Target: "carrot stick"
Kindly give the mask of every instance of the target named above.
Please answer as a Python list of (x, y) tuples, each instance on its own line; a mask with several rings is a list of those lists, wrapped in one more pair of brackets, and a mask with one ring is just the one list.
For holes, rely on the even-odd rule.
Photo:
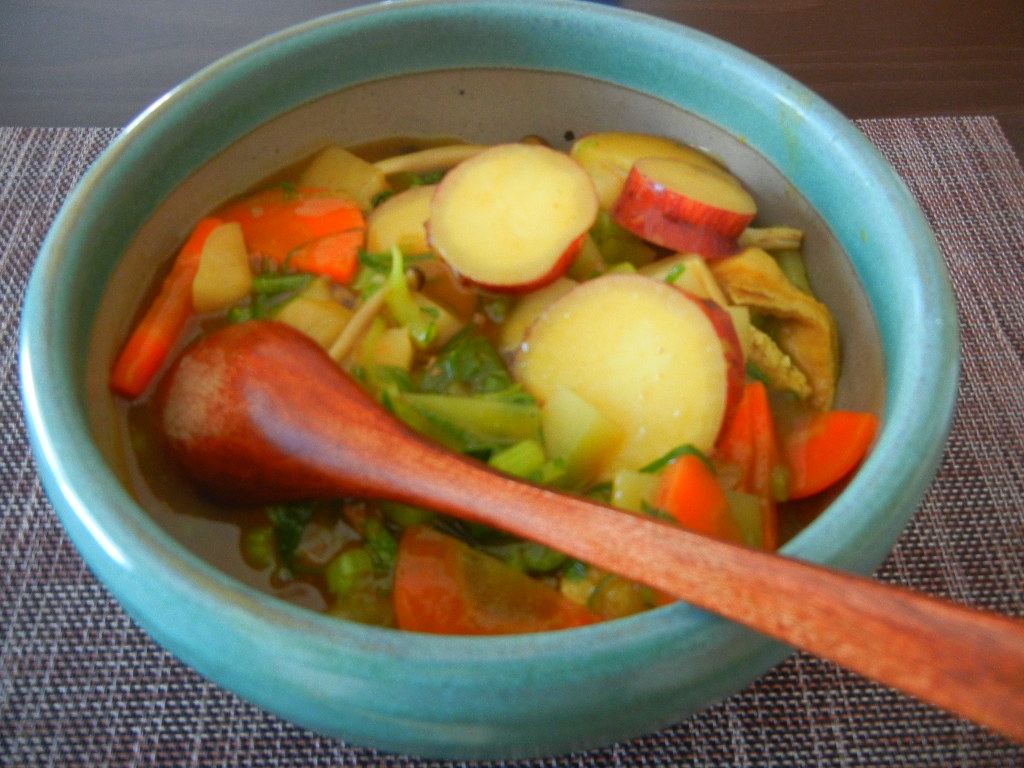
[(192, 301), (192, 284), (199, 267), (200, 256), (206, 241), (211, 232), (224, 222), (214, 218), (204, 218), (196, 226), (177, 256), (157, 295), (135, 328), (114, 364), (110, 379), (110, 386), (115, 392), (133, 399), (144, 392), (177, 342), (188, 320), (194, 312)]
[(404, 630), (444, 634), (480, 635), (521, 633), (562, 629), (592, 623), (600, 619), (584, 607), (570, 600), (557, 591), (452, 537), (430, 528), (421, 526), (407, 529), (400, 540), (394, 583), (394, 603), (399, 627)]
[(664, 470), (654, 506), (672, 515), (683, 527), (712, 536), (742, 542), (742, 534), (730, 510), (730, 504), (720, 483), (704, 458), (693, 453), (689, 453), (681, 456)]
[[(247, 245), (253, 251), (264, 254), (279, 264), (330, 275), (334, 272), (352, 278), (359, 249), (364, 243), (366, 226), (363, 214), (356, 203), (347, 197), (333, 195), (326, 190), (277, 186), (260, 192), (222, 208), (217, 215), (225, 221), (236, 221), (241, 225)], [(347, 233), (330, 241), (330, 248), (314, 244), (322, 238)], [(313, 249), (315, 255), (293, 253), (308, 247)], [(294, 263), (296, 256), (306, 264), (301, 267)]]
[(784, 467), (766, 388), (761, 381), (751, 381), (746, 384), (740, 403), (719, 440), (715, 450), (716, 458), (724, 462), (737, 465), (741, 470), (738, 490), (757, 495), (760, 500), (764, 549), (775, 550), (778, 545), (778, 523), (777, 500), (783, 494)]
[(803, 498), (819, 492), (837, 482), (850, 473), (863, 458), (875, 436), (879, 421), (874, 414), (844, 411), (828, 411), (814, 414), (803, 419), (784, 436), (782, 446), (784, 458), (789, 474), (789, 494), (791, 498)]

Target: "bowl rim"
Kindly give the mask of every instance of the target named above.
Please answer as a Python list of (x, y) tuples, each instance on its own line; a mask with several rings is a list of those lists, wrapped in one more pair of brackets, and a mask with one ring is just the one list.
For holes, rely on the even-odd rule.
[[(168, 584), (185, 591), (198, 584), (207, 609), (226, 605), (239, 622), (257, 614), (287, 636), (307, 635), (325, 648), (342, 642), (365, 657), (489, 663), (530, 658), (562, 663), (582, 639), (596, 649), (636, 643), (640, 635), (648, 647), (689, 629), (695, 637), (714, 632), (751, 654), (765, 642), (732, 624), (680, 603), (621, 620), (565, 632), (490, 638), (435, 637), (362, 626), (316, 614), (251, 590), (180, 547), (131, 499), (93, 448), (81, 388), (82, 354), (68, 349), (70, 329), (94, 316), (96, 308), (73, 294), (72, 281), (62, 279), (66, 261), (83, 249), (110, 190), (128, 185), (124, 169), (137, 162), (164, 163), (168, 152), (180, 151), (180, 168), (159, 184), (136, 195), (140, 209), (217, 149), (209, 144), (186, 151), (171, 135), (189, 118), (209, 125), (204, 109), (223, 100), (239, 105), (230, 89), (270, 65), (294, 61), (298, 52), (367, 34), (387, 37), (417, 25), (465, 30), (504, 24), (535, 30), (541, 25), (575, 25), (596, 35), (615, 29), (643, 43), (650, 60), (643, 69), (626, 65), (618, 55), (593, 65), (591, 41), (578, 52), (535, 44), (527, 50), (499, 44), (477, 65), (563, 71), (611, 82), (671, 101), (688, 98), (686, 108), (729, 130), (767, 157), (827, 220), (867, 284), (912, 276), (901, 307), (867, 292), (883, 334), (895, 335), (886, 350), (887, 390), (884, 423), (873, 453), (828, 511), (784, 547), (783, 554), (864, 573), (877, 567), (919, 503), (938, 466), (952, 420), (959, 370), (959, 333), (952, 287), (933, 233), (908, 188), (862, 133), (837, 111), (794, 79), (731, 45), (684, 26), (616, 8), (571, 0), (527, 0), (512, 4), (499, 0), (407, 0), (339, 12), (273, 34), (218, 60), (166, 94), (131, 123), (93, 165), (63, 207), (46, 238), (27, 290), (20, 329), (20, 371), (29, 437), (46, 489), (72, 538), (103, 580), (116, 580), (123, 569), (163, 569)], [(764, 110), (742, 111), (719, 91), (682, 85), (668, 76), (681, 45), (717, 73), (743, 82)], [(218, 135), (236, 137), (280, 112), (274, 106), (287, 97), (294, 105), (317, 98), (329, 78), (321, 73), (292, 96), (284, 97), (276, 80), (266, 102), (241, 106)], [(826, 161), (854, 170), (847, 180), (849, 193), (863, 202), (853, 214), (814, 173)], [(417, 65), (421, 70), (447, 68), (486, 53), (477, 47), (461, 54), (440, 47)], [(409, 57), (398, 56), (373, 78), (412, 72)], [(819, 154), (807, 154), (795, 143), (803, 136)], [(765, 131), (765, 119), (783, 124), (782, 132)], [(345, 76), (355, 84), (367, 76), (357, 68)], [(871, 247), (899, 257), (871, 259)], [(61, 446), (69, 442), (77, 449), (71, 462)], [(929, 410), (920, 408), (921, 391), (929, 393)], [(127, 601), (128, 611), (144, 615), (144, 608)], [(875, 508), (876, 515), (864, 517), (861, 507)], [(142, 622), (160, 639), (158, 627)], [(665, 74), (649, 75), (660, 64)]]

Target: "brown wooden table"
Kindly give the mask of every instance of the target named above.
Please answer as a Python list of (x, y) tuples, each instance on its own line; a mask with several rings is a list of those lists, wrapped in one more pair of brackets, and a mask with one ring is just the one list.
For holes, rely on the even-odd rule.
[[(622, 0), (623, 7), (684, 23), (733, 43), (769, 61), (817, 91), (850, 117), (987, 114), (996, 115), (1020, 158), (1024, 155), (1024, 3), (1020, 0)], [(162, 0), (48, 0), (4, 0), (0, 13), (0, 124), (47, 126), (121, 126), (169, 88), (214, 59), (264, 35), (319, 15), (364, 4), (350, 0), (213, 0), (173, 3)]]

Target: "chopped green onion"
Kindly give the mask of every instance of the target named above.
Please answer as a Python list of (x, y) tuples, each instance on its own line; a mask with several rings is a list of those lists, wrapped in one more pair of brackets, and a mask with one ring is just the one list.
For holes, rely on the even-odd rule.
[(711, 467), (709, 460), (705, 454), (691, 444), (678, 446), (639, 470), (641, 473), (658, 473), (682, 456), (690, 454), (695, 455)]
[(663, 278), (666, 283), (673, 284), (686, 272), (686, 265), (683, 263), (676, 263)]
[(270, 295), (301, 290), (307, 287), (314, 277), (311, 273), (291, 273), (269, 272), (256, 275), (253, 279), (252, 288), (255, 294)]
[(389, 288), (385, 301), (392, 315), (399, 324), (407, 327), (414, 342), (421, 348), (428, 347), (437, 335), (437, 325), (433, 318), (413, 299), (405, 273), (404, 260), (401, 250), (397, 246), (392, 249), (392, 262), (387, 281)]

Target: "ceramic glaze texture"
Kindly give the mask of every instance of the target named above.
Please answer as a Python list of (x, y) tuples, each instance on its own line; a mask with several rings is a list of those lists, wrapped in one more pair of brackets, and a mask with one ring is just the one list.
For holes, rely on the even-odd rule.
[(692, 30), (623, 11), (577, 2), (419, 2), (412, 0), (325, 17), (253, 45), (199, 73), (145, 113), (110, 147), (69, 200), (43, 247), (27, 296), (22, 329), (22, 373), (29, 430), (44, 484), (73, 540), (100, 579), (154, 638), (209, 678), (268, 709), (322, 733), (389, 750), (463, 759), (550, 755), (639, 735), (684, 717), (745, 686), (787, 654), (785, 647), (682, 604), (580, 630), (505, 638), (442, 638), (370, 628), (330, 619), (257, 594), (182, 548), (141, 509), (119, 480), (117, 439), (111, 434), (105, 371), (158, 260), (169, 254), (199, 216), (216, 203), (331, 140), (352, 143), (394, 134), (454, 135), (485, 142), (538, 132), (552, 138), (599, 129), (636, 129), (672, 135), (713, 149), (751, 183), (770, 212), (795, 216), (807, 225), (811, 277), (837, 313), (846, 350), (843, 403), (884, 413), (884, 427), (869, 462), (823, 515), (786, 547), (787, 554), (867, 574), (885, 557), (926, 489), (941, 455), (956, 389), (957, 329), (949, 281), (926, 223), (899, 179), (850, 124), (806, 89), (755, 59)]

